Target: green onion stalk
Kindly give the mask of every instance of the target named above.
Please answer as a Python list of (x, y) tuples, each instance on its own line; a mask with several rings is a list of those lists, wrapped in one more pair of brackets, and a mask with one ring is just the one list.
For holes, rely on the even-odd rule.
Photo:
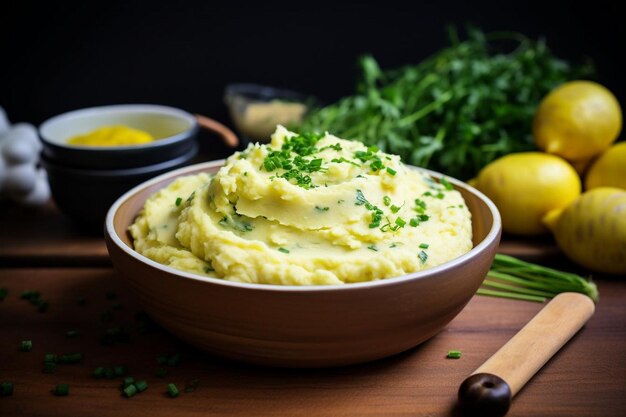
[(544, 302), (562, 292), (577, 292), (589, 296), (594, 302), (598, 302), (599, 296), (597, 287), (591, 280), (575, 274), (558, 270), (527, 262), (506, 255), (496, 254), (493, 264), (477, 293), (480, 295), (539, 302)]

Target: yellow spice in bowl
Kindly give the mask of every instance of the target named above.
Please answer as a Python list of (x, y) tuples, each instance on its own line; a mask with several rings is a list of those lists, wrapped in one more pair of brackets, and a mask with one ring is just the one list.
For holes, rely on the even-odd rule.
[(75, 136), (68, 139), (67, 143), (73, 145), (85, 146), (102, 147), (129, 146), (148, 143), (153, 141), (154, 137), (147, 132), (122, 125), (114, 125), (112, 126), (104, 126), (96, 129), (85, 134)]

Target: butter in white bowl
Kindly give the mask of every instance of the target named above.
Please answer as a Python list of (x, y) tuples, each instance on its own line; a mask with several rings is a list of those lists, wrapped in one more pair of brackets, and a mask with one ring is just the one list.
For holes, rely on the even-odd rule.
[(359, 142), (344, 140), (327, 133), (298, 135), (279, 126), (268, 144), (251, 144), (242, 152), (236, 152), (214, 176), (203, 173), (178, 179), (149, 198), (130, 230), (136, 251), (155, 261), (185, 271), (233, 281), (268, 284), (299, 285), (341, 284), (390, 278), (433, 267), (460, 256), (472, 249), (472, 232), (471, 215), (460, 193), (444, 180), (436, 182), (426, 174), (403, 165), (398, 156), (387, 154)]

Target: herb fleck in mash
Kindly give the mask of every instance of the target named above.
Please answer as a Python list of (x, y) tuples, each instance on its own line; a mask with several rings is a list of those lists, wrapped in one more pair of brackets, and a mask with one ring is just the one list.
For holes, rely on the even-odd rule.
[(137, 251), (155, 261), (181, 270), (233, 281), (270, 284), (299, 285), (339, 284), (384, 279), (436, 266), (468, 252), (472, 247), (471, 215), (461, 195), (444, 179), (439, 183), (401, 163), (398, 156), (386, 154), (357, 142), (340, 139), (330, 134), (295, 134), (279, 126), (268, 145), (252, 144), (244, 151), (235, 153), (214, 176), (204, 174), (182, 177), (150, 197), (130, 230)]

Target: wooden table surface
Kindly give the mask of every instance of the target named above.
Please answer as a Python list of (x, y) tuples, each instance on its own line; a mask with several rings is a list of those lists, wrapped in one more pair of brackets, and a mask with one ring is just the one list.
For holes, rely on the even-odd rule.
[[(247, 416), (456, 416), (455, 403), (457, 389), (462, 380), (509, 339), (541, 308), (541, 304), (476, 296), (462, 312), (438, 335), (420, 346), (397, 356), (367, 364), (333, 369), (290, 370), (255, 367), (227, 361), (198, 351), (156, 327), (146, 335), (137, 331), (136, 312), (141, 309), (122, 278), (109, 266), (101, 237), (82, 235), (50, 205), (41, 211), (25, 211), (3, 206), (0, 211), (0, 286), (9, 289), (8, 297), (0, 303), (0, 381), (14, 382), (15, 392), (11, 397), (0, 398), (0, 416), (132, 416), (139, 415), (162, 416), (236, 415)], [(596, 277), (602, 298), (592, 319), (529, 383), (514, 400), (509, 416), (623, 416), (626, 412), (626, 281), (618, 278)], [(96, 366), (128, 365), (130, 376), (148, 381), (149, 389), (130, 399), (121, 398), (119, 387), (121, 379), (95, 379), (90, 375)], [(66, 353), (84, 351), (85, 357), (81, 364), (60, 365), (54, 374), (42, 373), (44, 353)], [(18, 298), (22, 290), (37, 289), (50, 304), (48, 311), (40, 313), (26, 301)], [(180, 353), (183, 359), (179, 366), (169, 368), (166, 378), (156, 377), (158, 355)], [(102, 336), (113, 327), (122, 327), (129, 336), (129, 341), (106, 345), (101, 343)], [(69, 383), (69, 397), (55, 397), (49, 392), (57, 383)], [(173, 400), (165, 395), (166, 384), (174, 382), (181, 391), (181, 396)], [(187, 382), (197, 378), (200, 384), (193, 393), (182, 392)], [(19, 342), (28, 339), (33, 341), (32, 352), (19, 352)], [(454, 360), (444, 358), (449, 349), (462, 350), (462, 359)], [(74, 338), (66, 337), (67, 330), (76, 330), (80, 333)], [(78, 296), (87, 299), (85, 307), (75, 303)], [(110, 319), (101, 316), (104, 311), (111, 311)], [(106, 293), (115, 293), (115, 299), (108, 299)], [(118, 302), (122, 308), (112, 308)]]

